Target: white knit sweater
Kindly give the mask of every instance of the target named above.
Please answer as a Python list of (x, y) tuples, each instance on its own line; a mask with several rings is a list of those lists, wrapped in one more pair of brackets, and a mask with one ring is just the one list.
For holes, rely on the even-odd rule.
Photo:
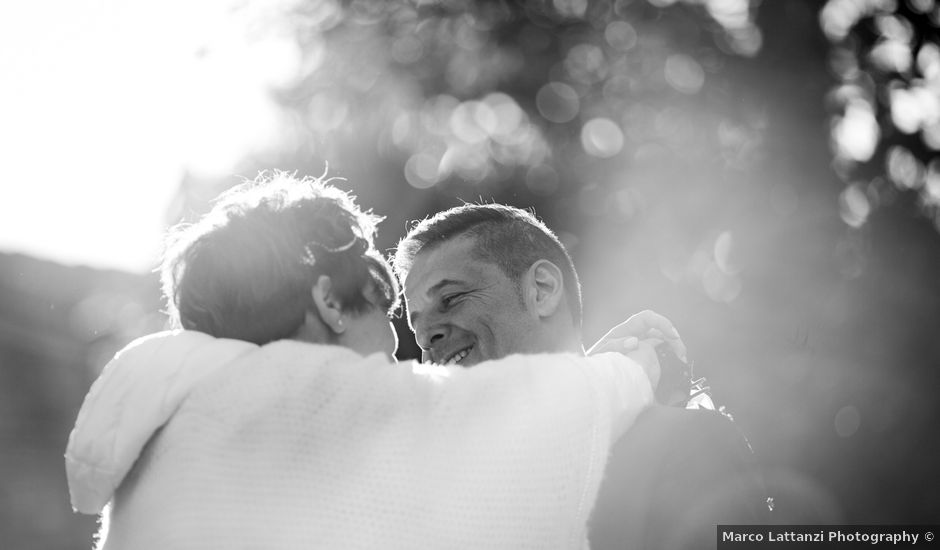
[(260, 347), (190, 331), (160, 333), (137, 340), (116, 355), (89, 391), (69, 440), (65, 463), (74, 509), (97, 514), (110, 502), (110, 533), (104, 533), (106, 549), (481, 548), (578, 548), (585, 545), (587, 522), (612, 442), (652, 400), (651, 386), (639, 365), (620, 354), (514, 356), (468, 369), (394, 363), (380, 354), (364, 358), (345, 348), (281, 341)]

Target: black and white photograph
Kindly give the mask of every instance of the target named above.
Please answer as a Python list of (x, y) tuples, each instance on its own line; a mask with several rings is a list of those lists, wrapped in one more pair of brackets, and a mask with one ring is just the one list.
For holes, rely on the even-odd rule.
[(345, 0), (51, 0), (7, 3), (0, 10), (0, 546), (11, 550), (288, 549), (473, 549), (672, 550), (772, 548), (933, 548), (940, 521), (940, 6), (936, 0)]

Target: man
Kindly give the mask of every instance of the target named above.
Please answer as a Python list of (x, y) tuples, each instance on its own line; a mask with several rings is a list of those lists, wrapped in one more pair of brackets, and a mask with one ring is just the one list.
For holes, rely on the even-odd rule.
[[(404, 285), (409, 321), (426, 361), (470, 367), (483, 361), (518, 353), (555, 352), (583, 352), (580, 331), (582, 313), (579, 280), (569, 255), (553, 233), (531, 214), (506, 205), (463, 205), (438, 214), (416, 225), (399, 244), (393, 263)], [(588, 533), (593, 548), (698, 548), (715, 544), (716, 523), (760, 523), (766, 515), (763, 491), (754, 471), (748, 446), (730, 422), (717, 413), (659, 406), (649, 409), (614, 447)], [(607, 335), (665, 338), (681, 357), (685, 351), (672, 324), (651, 312), (643, 312)], [(607, 349), (610, 343), (601, 343), (591, 350)]]

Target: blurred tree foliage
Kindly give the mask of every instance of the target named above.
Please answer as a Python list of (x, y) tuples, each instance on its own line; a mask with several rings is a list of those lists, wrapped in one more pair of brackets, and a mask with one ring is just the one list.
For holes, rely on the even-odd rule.
[(919, 208), (940, 228), (940, 125), (940, 8), (934, 0), (879, 0), (861, 1), (829, 0), (819, 16), (822, 28), (833, 45), (828, 62), (839, 81), (828, 97), (833, 114), (831, 130), (835, 169), (847, 186), (840, 200), (840, 213), (847, 224), (861, 228), (874, 208), (892, 202), (898, 193), (917, 194)]
[[(746, 165), (759, 143), (762, 117), (736, 102), (733, 87), (722, 71), (728, 54), (754, 55), (760, 47), (761, 35), (753, 22), (751, 5), (745, 0), (675, 3), (671, 2), (555, 0), (500, 2), (443, 1), (431, 2), (357, 0), (346, 2), (301, 2), (284, 18), (301, 46), (301, 73), (296, 85), (280, 94), (281, 101), (291, 112), (299, 159), (378, 157), (401, 167), (409, 187), (491, 196), (510, 191), (522, 201), (550, 197), (556, 200), (576, 195), (595, 173), (589, 166), (607, 160), (622, 173), (639, 170), (643, 164), (662, 160), (666, 151), (682, 151), (677, 157), (700, 168), (717, 164)], [(620, 200), (629, 211), (629, 196)]]

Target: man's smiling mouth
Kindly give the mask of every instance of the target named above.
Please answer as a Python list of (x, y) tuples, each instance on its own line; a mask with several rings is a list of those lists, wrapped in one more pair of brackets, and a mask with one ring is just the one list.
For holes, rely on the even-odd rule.
[(468, 356), (473, 346), (472, 345), (461, 349), (451, 355), (444, 361), (441, 364), (449, 366), (450, 365), (459, 364), (462, 360)]

